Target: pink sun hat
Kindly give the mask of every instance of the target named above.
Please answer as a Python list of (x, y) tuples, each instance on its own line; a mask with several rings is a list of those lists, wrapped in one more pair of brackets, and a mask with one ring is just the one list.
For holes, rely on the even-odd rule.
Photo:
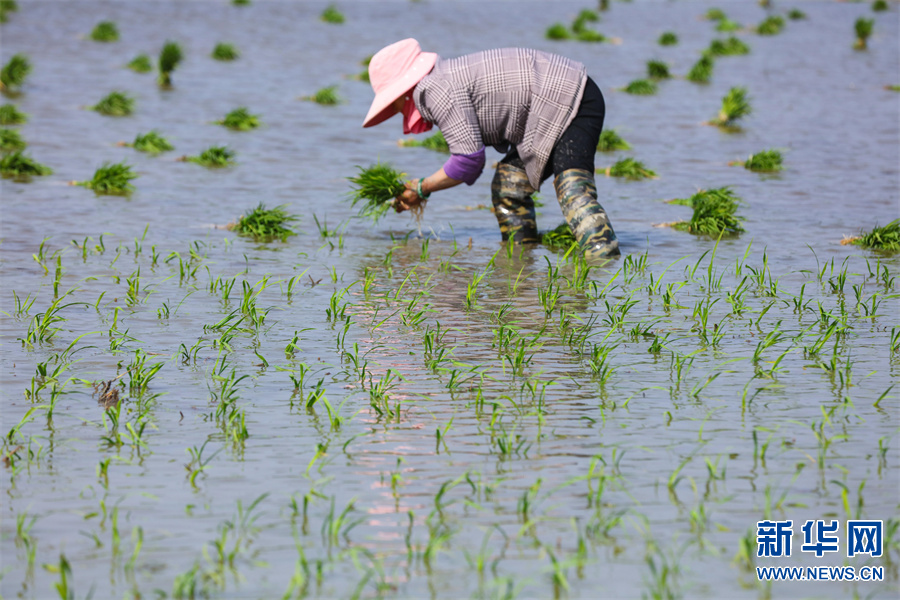
[(368, 70), (375, 96), (362, 127), (369, 127), (379, 124), (397, 113), (392, 104), (412, 88), (431, 71), (437, 59), (437, 54), (422, 51), (418, 42), (412, 37), (390, 45), (377, 52), (371, 59)]

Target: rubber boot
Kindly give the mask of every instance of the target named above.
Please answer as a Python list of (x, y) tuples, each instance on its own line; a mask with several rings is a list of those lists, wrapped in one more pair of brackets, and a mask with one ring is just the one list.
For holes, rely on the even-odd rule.
[(620, 255), (617, 239), (606, 213), (597, 199), (597, 190), (592, 172), (581, 169), (568, 169), (557, 176), (554, 181), (554, 186), (562, 212), (585, 256), (589, 258), (602, 258)]
[(506, 241), (511, 239), (516, 243), (537, 243), (539, 239), (537, 229), (534, 202), (532, 196), (534, 189), (531, 185), (526, 174), (525, 170), (506, 163), (499, 163), (491, 185), (493, 210), (501, 230), (502, 239)]

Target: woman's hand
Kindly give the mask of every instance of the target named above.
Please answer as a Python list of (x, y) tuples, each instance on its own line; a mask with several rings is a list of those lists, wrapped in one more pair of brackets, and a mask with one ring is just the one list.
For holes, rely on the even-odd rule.
[(394, 204), (395, 212), (401, 213), (423, 203), (424, 199), (418, 195), (417, 188), (418, 180), (410, 180), (406, 182), (406, 190), (396, 197)]

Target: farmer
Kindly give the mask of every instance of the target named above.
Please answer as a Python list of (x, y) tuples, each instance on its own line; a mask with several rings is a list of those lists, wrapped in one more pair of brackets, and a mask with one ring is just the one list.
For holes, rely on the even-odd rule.
[(437, 125), (448, 143), (451, 155), (442, 168), (430, 176), (405, 182), (407, 189), (394, 201), (398, 213), (423, 203), (431, 193), (464, 183), (472, 186), (485, 166), (485, 144), (506, 154), (498, 166), (491, 185), (493, 208), (504, 240), (530, 244), (539, 241), (532, 195), (551, 174), (561, 209), (582, 251), (590, 258), (619, 255), (618, 241), (605, 212), (598, 201), (594, 177), (594, 157), (605, 114), (603, 95), (582, 64), (551, 53), (521, 48), (490, 50), (445, 60), (432, 53), (422, 51), (417, 41), (409, 38), (387, 46), (372, 57), (368, 69), (375, 96), (362, 127), (372, 127), (401, 112), (404, 134), (420, 134)]

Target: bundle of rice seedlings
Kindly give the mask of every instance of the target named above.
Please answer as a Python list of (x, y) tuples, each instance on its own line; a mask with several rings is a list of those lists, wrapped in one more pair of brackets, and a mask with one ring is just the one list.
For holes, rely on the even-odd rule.
[(712, 56), (705, 52), (698, 61), (691, 68), (687, 75), (687, 80), (697, 83), (709, 83), (713, 71), (714, 63)]
[(794, 20), (801, 20), (806, 19), (806, 14), (801, 10), (795, 8), (790, 10), (787, 14), (789, 19)]
[(776, 15), (768, 17), (758, 25), (756, 29), (758, 34), (763, 35), (775, 35), (781, 32), (785, 24), (783, 17)]
[(853, 47), (858, 50), (863, 50), (867, 48), (867, 40), (871, 35), (874, 25), (874, 19), (866, 19), (861, 17), (856, 20), (854, 27), (857, 38)]
[(344, 23), (345, 19), (344, 15), (340, 12), (334, 4), (330, 4), (323, 12), (320, 17), (323, 22), (334, 24), (340, 24)]
[(0, 0), (0, 23), (4, 23), (8, 21), (8, 13), (12, 12), (16, 12), (18, 9), (17, 1), (13, 0)]
[(8, 153), (23, 149), (26, 147), (26, 143), (17, 130), (2, 128), (0, 131), (0, 153)]
[(652, 95), (656, 93), (658, 88), (655, 82), (643, 79), (639, 79), (631, 82), (624, 88), (621, 89), (629, 94), (638, 95)]
[(548, 248), (555, 251), (564, 250), (568, 250), (572, 245), (576, 243), (576, 239), (568, 224), (564, 222), (552, 230), (542, 233), (540, 237), (541, 243)]
[(742, 163), (746, 169), (756, 172), (777, 172), (783, 170), (783, 158), (782, 154), (779, 150), (772, 149), (749, 155), (748, 159)]
[(52, 174), (52, 169), (37, 162), (23, 153), (21, 149), (3, 157), (0, 161), (0, 175), (7, 178), (28, 179), (33, 176), (44, 176)]
[(545, 37), (550, 40), (566, 40), (571, 39), (572, 35), (566, 27), (566, 26), (561, 23), (555, 23), (546, 30)]
[(721, 40), (717, 39), (712, 41), (708, 50), (708, 53), (713, 56), (723, 56), (744, 55), (749, 54), (750, 48), (747, 44), (734, 36), (731, 36), (725, 40)]
[(222, 125), (230, 129), (238, 131), (245, 131), (256, 128), (260, 125), (259, 119), (259, 115), (251, 115), (247, 107), (238, 107), (227, 114), (224, 119), (215, 122), (215, 124)]
[(871, 231), (867, 233), (862, 233), (858, 236), (848, 238), (841, 242), (843, 244), (853, 244), (867, 249), (878, 250), (888, 252), (896, 252), (900, 251), (900, 219), (897, 219), (882, 227), (876, 227)]
[(0, 89), (11, 89), (20, 87), (31, 70), (31, 65), (26, 55), (18, 53), (13, 55), (3, 68), (0, 71)]
[(235, 152), (224, 146), (212, 146), (197, 156), (184, 156), (181, 160), (188, 162), (192, 162), (210, 168), (220, 168), (229, 166), (234, 164), (234, 160)]
[(252, 3), (251, 2), (250, 0), (232, 0), (232, 5), (237, 6), (248, 6)]
[(662, 46), (667, 46), (676, 45), (678, 42), (678, 36), (673, 32), (665, 32), (661, 34), (658, 40), (658, 44)]
[[(377, 163), (368, 168), (358, 167), (359, 173), (356, 177), (347, 178), (355, 187), (351, 193), (351, 206), (363, 203), (358, 214), (376, 221), (384, 215), (392, 205), (392, 201), (406, 189), (403, 179), (407, 175), (397, 171), (387, 164)], [(417, 211), (413, 210), (414, 214), (419, 214), (422, 208)]]
[(590, 22), (595, 22), (599, 21), (599, 16), (594, 11), (587, 9), (583, 9), (573, 22), (571, 30), (576, 34), (587, 29), (586, 23)]
[(133, 112), (134, 104), (134, 99), (124, 92), (118, 91), (113, 91), (90, 109), (107, 116), (125, 116), (129, 115)]
[(7, 103), (0, 106), (0, 125), (17, 125), (25, 123), (27, 120), (27, 115), (18, 110), (14, 104)]
[(177, 67), (183, 58), (183, 53), (181, 47), (177, 42), (167, 41), (161, 50), (158, 62), (158, 67), (159, 73), (157, 82), (162, 87), (171, 87), (171, 74)]
[(874, 12), (878, 12), (887, 11), (889, 7), (886, 0), (874, 0), (871, 7)]
[(657, 60), (651, 60), (647, 62), (647, 68), (648, 78), (657, 80), (666, 79), (671, 77), (667, 64), (665, 62)]
[(145, 134), (138, 134), (135, 138), (134, 142), (130, 144), (135, 150), (155, 155), (162, 152), (174, 150), (174, 146), (165, 138), (156, 131), (152, 130)]
[(744, 218), (735, 214), (742, 200), (732, 192), (731, 187), (725, 187), (709, 190), (702, 190), (688, 199), (677, 199), (669, 203), (689, 206), (694, 210), (690, 221), (683, 221), (670, 224), (673, 228), (691, 233), (714, 236), (725, 235), (736, 235), (745, 231), (740, 225)]
[(311, 96), (302, 96), (300, 100), (311, 101), (321, 105), (336, 105), (340, 103), (340, 98), (336, 92), (337, 86), (330, 86), (321, 89)]
[(119, 163), (104, 163), (101, 167), (96, 170), (92, 179), (87, 181), (73, 182), (73, 185), (79, 185), (93, 190), (96, 194), (111, 195), (128, 195), (134, 191), (134, 187), (129, 182), (139, 176), (132, 171), (130, 166), (124, 162)]
[(232, 61), (238, 59), (240, 55), (237, 49), (233, 45), (226, 43), (217, 43), (212, 52), (211, 55), (213, 59), (221, 61)]
[(592, 42), (597, 43), (607, 41), (607, 37), (598, 32), (591, 29), (585, 29), (580, 31), (575, 34), (575, 40), (583, 42)]
[(741, 25), (733, 20), (725, 18), (719, 21), (716, 27), (716, 31), (723, 32), (729, 32), (736, 31), (741, 29)]
[(735, 122), (739, 119), (752, 113), (752, 109), (747, 94), (747, 89), (743, 87), (732, 87), (722, 101), (722, 107), (719, 112), (718, 117), (709, 123), (724, 128), (736, 128)]
[(140, 54), (127, 64), (127, 68), (139, 73), (147, 73), (153, 70), (151, 59), (147, 54)]
[(619, 161), (604, 171), (607, 176), (624, 178), (630, 180), (657, 179), (656, 173), (648, 168), (641, 162), (629, 157)]
[(92, 40), (100, 42), (116, 42), (119, 38), (119, 33), (116, 24), (110, 21), (104, 21), (97, 24), (91, 32), (90, 37)]
[(296, 221), (297, 217), (286, 212), (284, 204), (268, 210), (262, 202), (257, 207), (238, 218), (236, 222), (228, 225), (229, 229), (239, 234), (251, 237), (258, 242), (266, 242), (278, 239), (283, 242), (289, 237), (296, 235), (294, 231), (284, 225)]
[(715, 21), (720, 21), (726, 19), (727, 17), (723, 10), (716, 8), (711, 8), (707, 10), (704, 16), (705, 19)]
[(444, 153), (450, 153), (449, 146), (444, 137), (442, 132), (438, 131), (437, 133), (420, 141), (412, 138), (403, 140), (400, 140), (399, 145), (402, 147), (421, 147)]
[(622, 138), (618, 134), (614, 129), (608, 129), (602, 131), (600, 135), (597, 147), (597, 150), (603, 152), (607, 152), (619, 150), (627, 150), (632, 147)]

